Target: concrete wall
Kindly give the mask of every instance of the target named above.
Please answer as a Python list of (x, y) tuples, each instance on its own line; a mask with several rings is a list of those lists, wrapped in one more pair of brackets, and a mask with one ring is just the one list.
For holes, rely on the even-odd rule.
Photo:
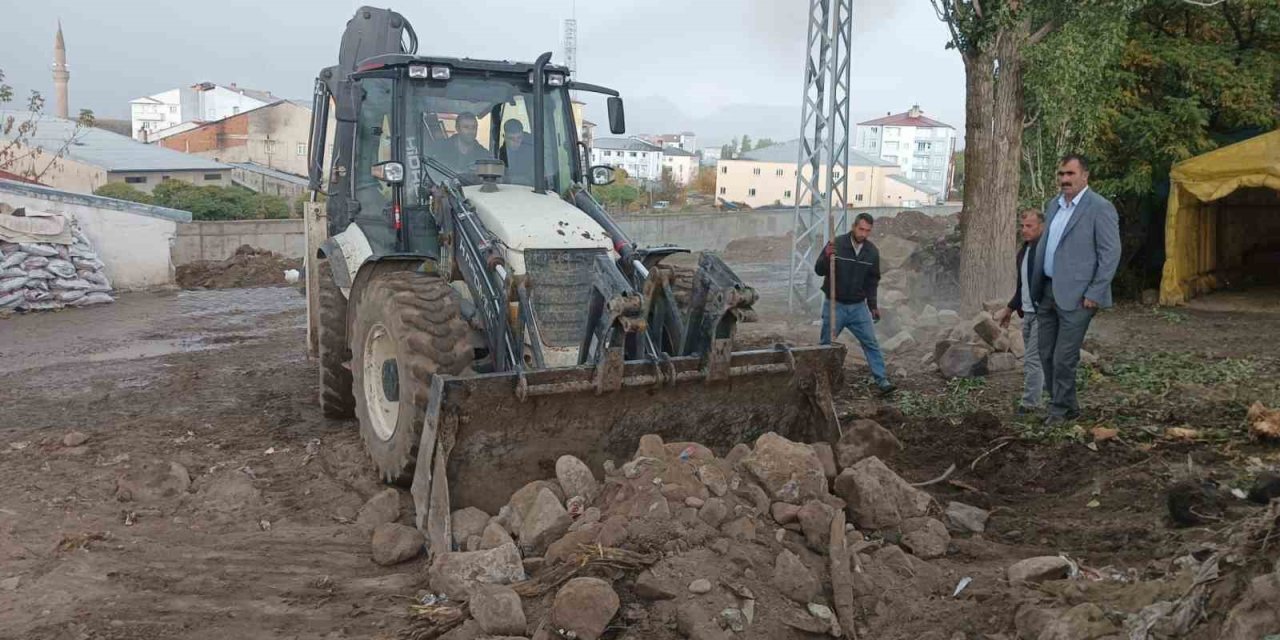
[[(676, 244), (695, 251), (722, 250), (733, 240), (761, 236), (780, 236), (791, 232), (794, 222), (794, 209), (780, 209), (734, 213), (704, 213), (657, 215), (629, 215), (617, 217), (617, 222), (632, 240), (642, 245)], [(201, 221), (179, 225), (173, 256), (174, 264), (180, 265), (199, 260), (222, 260), (232, 255), (237, 247), (243, 244), (270, 250), (288, 257), (302, 257), (305, 247), (303, 221), (299, 219), (262, 221)], [(849, 221), (858, 213), (867, 212), (876, 217), (893, 217), (901, 208), (878, 207), (849, 209), (848, 216)], [(948, 215), (960, 211), (960, 205), (939, 205), (913, 208), (931, 215)]]
[(63, 191), (44, 187), (0, 180), (0, 200), (16, 207), (28, 207), (74, 217), (104, 263), (106, 273), (117, 289), (140, 289), (173, 284), (172, 247), (179, 223), (191, 220), (188, 212)]
[(173, 247), (173, 261), (176, 266), (203, 260), (223, 260), (231, 256), (239, 246), (247, 244), (256, 248), (266, 249), (288, 257), (301, 257), (305, 249), (305, 239), (302, 219), (227, 221), (206, 221), (192, 222), (178, 226), (176, 240)]
[(107, 173), (107, 183), (122, 183), (146, 193), (151, 193), (155, 187), (165, 180), (171, 179), (180, 180), (198, 186), (211, 186), (228, 187), (232, 185), (232, 178), (230, 167), (221, 169), (187, 170), (176, 171), (120, 172), (114, 171)]

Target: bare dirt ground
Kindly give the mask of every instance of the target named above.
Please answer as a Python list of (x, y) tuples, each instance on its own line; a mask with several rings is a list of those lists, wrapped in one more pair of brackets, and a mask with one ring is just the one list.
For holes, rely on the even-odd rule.
[[(0, 638), (46, 639), (223, 638), (395, 638), (410, 625), (407, 606), (423, 581), (421, 560), (386, 569), (371, 562), (368, 533), (352, 522), (357, 509), (381, 487), (368, 465), (354, 423), (323, 420), (315, 404), (315, 366), (304, 357), (303, 298), (292, 288), (260, 288), (124, 296), (110, 307), (0, 320), (0, 512)], [(1087, 419), (1073, 429), (1047, 432), (1011, 413), (1021, 377), (1005, 373), (977, 383), (946, 383), (911, 353), (891, 358), (891, 366), (904, 368), (899, 396), (887, 402), (870, 395), (864, 368), (852, 363), (837, 406), (846, 418), (874, 416), (898, 435), (906, 448), (888, 463), (911, 482), (928, 480), (955, 463), (957, 472), (927, 489), (944, 503), (951, 498), (993, 510), (987, 534), (957, 540), (952, 554), (935, 563), (949, 584), (966, 575), (976, 579), (963, 598), (928, 597), (913, 611), (871, 610), (864, 615), (897, 622), (881, 638), (979, 638), (1013, 631), (1015, 607), (998, 586), (1005, 566), (1024, 557), (1064, 552), (1092, 566), (1143, 573), (1260, 510), (1241, 501), (1202, 526), (1175, 529), (1166, 518), (1164, 489), (1193, 463), (1195, 472), (1231, 487), (1247, 483), (1252, 460), (1280, 466), (1280, 446), (1252, 443), (1244, 435), (1244, 411), (1253, 400), (1279, 405), (1280, 314), (1196, 309), (1163, 312), (1129, 306), (1100, 316), (1088, 344), (1103, 360), (1083, 378)], [(771, 314), (743, 331), (748, 342), (807, 341), (816, 328)], [(775, 311), (786, 284), (776, 265), (746, 266), (745, 279), (771, 283), (761, 289)], [(165, 493), (173, 462), (185, 469), (191, 485)], [(1087, 431), (1096, 425), (1117, 428), (1121, 437), (1095, 443)], [(1164, 430), (1175, 426), (1196, 428), (1193, 441), (1171, 441)], [(68, 447), (63, 436), (74, 430), (89, 436), (83, 444)], [(626, 627), (612, 627), (607, 637), (621, 637)]]

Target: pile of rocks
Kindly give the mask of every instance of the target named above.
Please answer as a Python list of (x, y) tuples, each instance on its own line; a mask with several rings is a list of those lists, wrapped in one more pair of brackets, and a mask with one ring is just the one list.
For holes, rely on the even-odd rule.
[(66, 307), (80, 307), (113, 302), (111, 283), (104, 271), (105, 267), (74, 219), (69, 219), (72, 242), (68, 244), (12, 242), (0, 241), (0, 311), (23, 311), (54, 310)]
[[(922, 599), (951, 593), (956, 577), (928, 562), (949, 553), (951, 530), (982, 530), (987, 516), (982, 510), (952, 503), (946, 510), (891, 471), (882, 460), (902, 448), (894, 435), (871, 420), (852, 423), (838, 444), (804, 444), (767, 432), (750, 445), (739, 444), (722, 457), (696, 442), (666, 443), (656, 435), (643, 436), (633, 458), (620, 465), (606, 461), (599, 477), (579, 459), (564, 455), (555, 464), (556, 478), (530, 482), (493, 515), (471, 506), (452, 513), (453, 550), (434, 554), (430, 561), (428, 591), (418, 595), (438, 613), (439, 603), (460, 603), (443, 638), (450, 640), (494, 636), (596, 640), (609, 626), (623, 628), (618, 638), (801, 638), (814, 633), (840, 636), (863, 619), (854, 612), (878, 610), (886, 593)], [(372, 540), (379, 563), (406, 559), (421, 552), (422, 536), (407, 526), (380, 525)]]
[(945, 378), (974, 377), (1018, 369), (1026, 351), (1022, 330), (1022, 321), (1015, 313), (1007, 327), (1002, 328), (993, 318), (993, 314), (1004, 307), (1004, 301), (990, 301), (984, 305), (984, 310), (969, 319), (956, 321), (952, 324), (943, 326), (934, 332), (933, 351), (924, 355), (923, 363), (935, 365)]

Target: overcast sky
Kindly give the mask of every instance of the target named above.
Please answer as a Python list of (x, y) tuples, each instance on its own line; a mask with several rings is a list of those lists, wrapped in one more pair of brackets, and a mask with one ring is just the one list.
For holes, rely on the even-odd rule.
[[(416, 0), (391, 4), (414, 24), (421, 41), (419, 53), (491, 58), (531, 60), (542, 51), (553, 50), (562, 62), (563, 19), (576, 12), (579, 34), (577, 78), (616, 88), (644, 114), (643, 125), (654, 128), (654, 113), (663, 114), (673, 131), (713, 122), (748, 105), (774, 115), (746, 135), (796, 137), (803, 74), (808, 4), (805, 0), (595, 0), (515, 0)], [(220, 0), (214, 3), (183, 0), (41, 0), (4, 13), (4, 36), (0, 38), (0, 68), (21, 97), (33, 89), (52, 96), (52, 49), (57, 19), (62, 20), (71, 71), (70, 98), (72, 111), (88, 107), (101, 117), (128, 118), (130, 99), (205, 80), (270, 90), (279, 96), (308, 98), (316, 71), (335, 62), (342, 28), (360, 3), (347, 0)], [(927, 114), (963, 130), (963, 69), (956, 52), (943, 49), (948, 35), (927, 0), (855, 0), (854, 85), (853, 116), (856, 121), (921, 105)], [(589, 113), (588, 118), (603, 123), (603, 113)]]

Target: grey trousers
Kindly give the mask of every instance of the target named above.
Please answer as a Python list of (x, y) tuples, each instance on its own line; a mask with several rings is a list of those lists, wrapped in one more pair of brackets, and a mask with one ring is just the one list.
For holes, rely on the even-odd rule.
[(1024, 392), (1021, 402), (1021, 406), (1027, 408), (1040, 408), (1042, 404), (1045, 380), (1044, 371), (1039, 353), (1039, 339), (1037, 313), (1028, 311), (1024, 311), (1022, 330), (1026, 350), (1023, 357), (1024, 381)]
[(1050, 416), (1062, 417), (1079, 412), (1076, 387), (1076, 376), (1083, 340), (1095, 312), (1082, 307), (1069, 311), (1059, 309), (1055, 303), (1051, 283), (1047, 283), (1040, 302), (1037, 306), (1038, 342), (1046, 387), (1050, 390), (1051, 400), (1048, 410)]

